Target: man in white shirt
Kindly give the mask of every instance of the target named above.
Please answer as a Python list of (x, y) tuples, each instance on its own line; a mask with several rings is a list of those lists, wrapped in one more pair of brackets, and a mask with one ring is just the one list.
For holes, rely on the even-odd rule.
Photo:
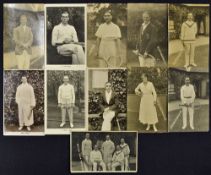
[(52, 35), (52, 45), (57, 47), (57, 50), (58, 54), (68, 58), (68, 56), (70, 60), (72, 56), (72, 61), (71, 61), (69, 61), (73, 64), (84, 64), (85, 60), (85, 55), (83, 49), (81, 45), (77, 44), (78, 40), (77, 33), (74, 27), (74, 26), (68, 24), (69, 19), (69, 15), (68, 12), (63, 12), (61, 16), (61, 23), (57, 25), (53, 28)]
[(73, 85), (69, 84), (69, 78), (68, 76), (64, 76), (63, 81), (64, 83), (59, 87), (58, 94), (58, 105), (61, 109), (62, 115), (62, 124), (61, 122), (60, 127), (63, 127), (65, 125), (66, 121), (66, 112), (67, 112), (69, 116), (70, 126), (71, 128), (74, 127), (73, 122), (73, 108), (75, 105), (75, 93)]
[(97, 166), (101, 166), (103, 171), (106, 171), (106, 166), (104, 162), (103, 161), (101, 152), (98, 150), (98, 146), (96, 145), (95, 144), (94, 149), (95, 150), (91, 151), (90, 156), (90, 161), (93, 167), (93, 171), (97, 172), (95, 171), (97, 171)]
[(119, 165), (121, 167), (121, 171), (124, 171), (124, 155), (123, 151), (122, 151), (120, 146), (118, 144), (116, 147), (116, 151), (115, 151), (113, 156), (112, 159), (112, 165), (111, 165), (112, 167), (112, 171), (116, 171), (116, 169)]
[(125, 144), (125, 139), (123, 138), (121, 138), (120, 143), (121, 141), (120, 146), (120, 147), (122, 151), (124, 154), (124, 165), (125, 169), (124, 167), (125, 171), (127, 171), (129, 170), (129, 159), (130, 149), (128, 144), (126, 142)]
[(103, 159), (105, 163), (108, 170), (112, 170), (111, 169), (112, 155), (115, 149), (115, 145), (114, 144), (112, 140), (111, 142), (110, 135), (106, 135), (106, 141), (103, 142), (101, 149), (102, 149)]
[(197, 25), (193, 20), (193, 15), (192, 13), (188, 13), (187, 18), (187, 20), (182, 24), (181, 29), (181, 34), (180, 38), (184, 46), (185, 50), (185, 63), (184, 67), (187, 69), (190, 66), (197, 66), (194, 61), (195, 51), (195, 45), (197, 30)]
[(185, 129), (187, 126), (187, 110), (189, 114), (190, 126), (193, 131), (194, 127), (194, 105), (193, 105), (195, 98), (195, 92), (194, 87), (191, 83), (190, 85), (190, 79), (191, 78), (187, 77), (185, 79), (185, 85), (182, 86), (180, 92), (180, 96), (183, 107), (182, 108), (183, 120), (183, 124), (182, 129)]
[(30, 126), (33, 125), (34, 121), (33, 112), (33, 108), (35, 107), (36, 103), (35, 98), (34, 91), (33, 87), (29, 84), (28, 85), (26, 76), (23, 76), (21, 80), (22, 82), (22, 84), (17, 87), (16, 96), (16, 102), (18, 105), (18, 110), (19, 126), (19, 130), (22, 130), (24, 126), (26, 126), (28, 131), (32, 131), (31, 130)]
[(85, 138), (82, 142), (82, 155), (84, 159), (85, 163), (84, 162), (84, 167), (85, 171), (89, 171), (88, 163), (90, 159), (90, 153), (92, 150), (92, 141), (90, 139), (90, 134), (88, 133), (86, 133)]

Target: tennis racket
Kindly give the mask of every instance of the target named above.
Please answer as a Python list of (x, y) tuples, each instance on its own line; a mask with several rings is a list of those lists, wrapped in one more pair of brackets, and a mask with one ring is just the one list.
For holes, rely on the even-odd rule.
[(85, 45), (85, 43), (83, 42), (75, 42), (65, 43), (61, 42), (63, 43), (56, 43), (56, 46), (60, 46), (66, 44), (77, 44), (82, 46), (83, 48)]
[(147, 55), (147, 57), (143, 57), (145, 56), (138, 52), (140, 51), (137, 50), (133, 50), (133, 53), (138, 56), (140, 67), (155, 67), (155, 64), (156, 60), (154, 56), (150, 54)]

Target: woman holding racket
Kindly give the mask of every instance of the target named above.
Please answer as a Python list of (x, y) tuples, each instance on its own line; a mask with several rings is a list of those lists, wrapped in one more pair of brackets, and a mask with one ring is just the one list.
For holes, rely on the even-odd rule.
[(145, 74), (146, 73), (142, 74), (142, 80), (143, 82), (138, 85), (135, 90), (136, 95), (142, 96), (141, 97), (141, 99), (139, 113), (139, 121), (144, 124), (147, 124), (147, 126), (146, 130), (149, 130), (151, 125), (153, 126), (153, 129), (156, 133), (157, 131), (156, 124), (158, 121), (157, 113), (155, 105), (156, 105), (157, 95), (154, 86), (152, 82), (148, 81), (147, 75)]
[[(104, 13), (104, 23), (100, 25), (95, 35), (96, 35), (97, 38), (96, 43), (97, 52), (96, 50), (97, 57), (102, 61), (99, 61), (99, 67), (112, 66), (113, 64), (113, 67), (117, 66), (116, 59), (116, 58), (120, 56), (120, 44), (121, 32), (119, 26), (113, 23), (112, 20), (112, 15), (111, 10), (109, 10)], [(104, 64), (106, 63), (107, 65)]]

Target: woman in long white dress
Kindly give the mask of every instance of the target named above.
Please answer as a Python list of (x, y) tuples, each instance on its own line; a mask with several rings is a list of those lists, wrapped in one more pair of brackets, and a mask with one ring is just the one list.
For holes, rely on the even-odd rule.
[[(98, 57), (105, 59), (107, 62), (109, 58), (114, 60), (109, 61), (115, 66), (115, 58), (120, 55), (120, 44), (121, 32), (119, 26), (113, 23), (112, 20), (112, 15), (110, 10), (104, 13), (104, 23), (100, 25), (95, 35), (96, 35), (97, 39), (96, 44), (97, 49), (96, 53)], [(101, 66), (102, 68), (102, 65), (98, 65)]]
[(154, 86), (152, 82), (148, 81), (147, 76), (146, 74), (142, 74), (142, 80), (143, 82), (138, 85), (135, 90), (136, 95), (142, 96), (141, 97), (141, 99), (139, 113), (139, 121), (144, 124), (147, 124), (147, 126), (146, 130), (149, 130), (151, 125), (152, 125), (155, 132), (157, 132), (156, 124), (158, 121), (157, 113), (155, 105), (156, 104), (157, 96)]

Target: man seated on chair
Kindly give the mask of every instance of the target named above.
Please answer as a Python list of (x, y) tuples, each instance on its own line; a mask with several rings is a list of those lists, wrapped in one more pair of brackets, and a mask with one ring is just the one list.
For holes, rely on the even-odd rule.
[(106, 166), (104, 162), (103, 161), (101, 152), (98, 150), (98, 146), (96, 144), (94, 147), (94, 151), (93, 149), (90, 153), (90, 161), (93, 167), (93, 171), (97, 171), (97, 167), (99, 166), (102, 167), (102, 171), (106, 171)]
[(110, 82), (106, 82), (105, 85), (105, 91), (101, 98), (100, 103), (100, 107), (103, 114), (103, 121), (101, 130), (104, 131), (110, 131), (111, 129), (111, 123), (113, 118), (114, 118), (118, 111), (118, 100), (117, 96), (114, 91), (113, 93), (112, 86), (112, 84)]
[(128, 171), (129, 169), (129, 159), (130, 149), (128, 144), (126, 142), (125, 144), (125, 139), (123, 138), (122, 137), (120, 143), (121, 141), (120, 146), (120, 147), (122, 151), (124, 154), (124, 167), (125, 171)]
[(77, 44), (78, 40), (77, 33), (74, 27), (74, 26), (68, 24), (69, 18), (69, 13), (65, 11), (61, 15), (61, 23), (57, 25), (53, 28), (52, 35), (52, 45), (56, 47), (58, 54), (63, 56), (65, 59), (69, 59), (69, 64), (84, 64), (85, 55), (83, 49), (81, 45)]
[(121, 167), (121, 171), (124, 171), (124, 155), (123, 151), (122, 151), (120, 146), (118, 144), (116, 147), (116, 151), (115, 151), (113, 156), (112, 159), (112, 163), (111, 168), (112, 166), (112, 171), (116, 171), (116, 169), (119, 165)]

